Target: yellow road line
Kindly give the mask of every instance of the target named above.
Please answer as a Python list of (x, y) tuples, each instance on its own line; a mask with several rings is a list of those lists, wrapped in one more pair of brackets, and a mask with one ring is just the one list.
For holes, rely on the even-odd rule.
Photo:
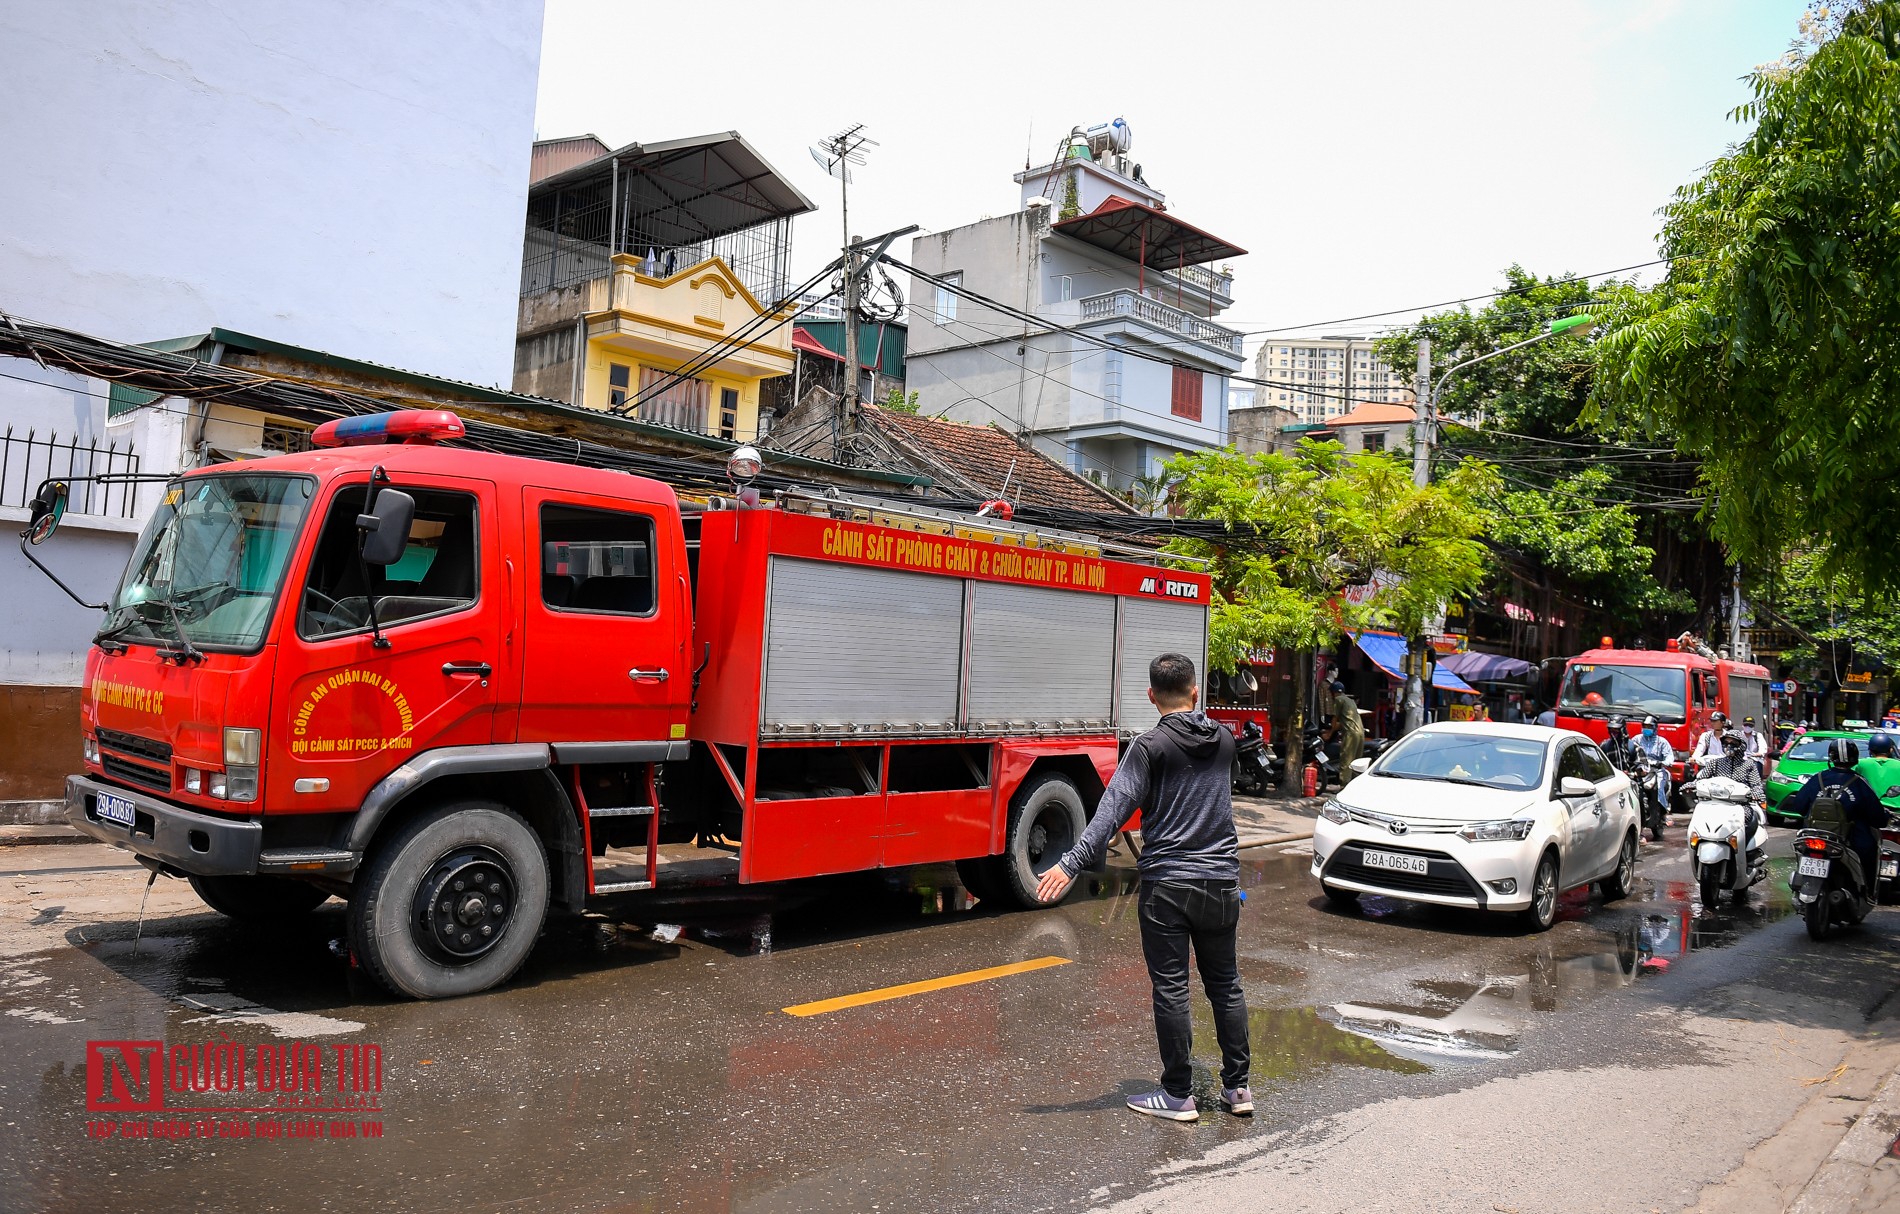
[(1015, 975), (1070, 963), (1068, 958), (1047, 956), (1041, 958), (876, 989), (854, 994), (796, 1005), (782, 1009), (787, 1014), (804, 1017)]

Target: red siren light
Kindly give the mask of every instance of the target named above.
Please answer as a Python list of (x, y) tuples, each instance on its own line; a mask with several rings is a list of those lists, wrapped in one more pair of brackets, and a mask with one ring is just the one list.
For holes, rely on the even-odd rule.
[(333, 420), (320, 425), (311, 437), (313, 445), (320, 448), (386, 444), (431, 444), (464, 437), (465, 428), (460, 418), (449, 410), (399, 410), (390, 412), (357, 416)]

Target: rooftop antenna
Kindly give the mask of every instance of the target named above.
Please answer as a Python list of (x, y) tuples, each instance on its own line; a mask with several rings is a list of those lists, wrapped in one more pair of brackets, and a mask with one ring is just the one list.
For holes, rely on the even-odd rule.
[(869, 263), (863, 263), (852, 239), (848, 216), (848, 187), (851, 179), (850, 166), (865, 164), (867, 157), (866, 148), (879, 146), (864, 133), (864, 124), (856, 123), (822, 141), (811, 149), (814, 159), (840, 182), (844, 277), (843, 324), (845, 385), (833, 423), (833, 455), (842, 459), (842, 437), (846, 430), (855, 431), (859, 407), (859, 382), (862, 370), (858, 350), (858, 308), (861, 279)]
[(1033, 143), (1033, 117), (1029, 123), (1025, 149), (1025, 161), (1024, 170), (1026, 174), (1032, 167)]

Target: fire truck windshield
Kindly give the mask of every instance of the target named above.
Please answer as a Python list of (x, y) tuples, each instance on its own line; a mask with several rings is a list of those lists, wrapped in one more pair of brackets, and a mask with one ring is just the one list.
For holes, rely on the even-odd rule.
[(247, 651), (260, 647), (296, 538), (307, 514), (315, 485), (308, 478), (282, 475), (226, 474), (194, 477), (167, 487), (162, 503), (142, 533), (111, 601), (99, 641), (170, 644), (183, 637), (206, 650)]
[(1678, 667), (1632, 666), (1579, 662), (1567, 669), (1560, 696), (1559, 709), (1579, 715), (1607, 716), (1616, 713), (1636, 717), (1653, 714), (1666, 723), (1686, 720), (1686, 672)]

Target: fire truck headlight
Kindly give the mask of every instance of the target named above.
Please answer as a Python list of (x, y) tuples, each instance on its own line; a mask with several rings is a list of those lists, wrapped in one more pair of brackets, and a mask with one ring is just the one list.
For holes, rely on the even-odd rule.
[(210, 772), (207, 779), (209, 795), (214, 798), (225, 799), (227, 795), (227, 778), (225, 773), (219, 772)]
[(223, 732), (223, 758), (226, 765), (258, 765), (261, 760), (261, 730), (255, 729), (227, 728)]
[(258, 790), (258, 769), (254, 766), (233, 766), (225, 774), (226, 799), (236, 802), (250, 802), (257, 800)]
[(763, 464), (762, 457), (757, 449), (749, 445), (739, 447), (730, 454), (727, 463), (727, 471), (730, 478), (735, 484), (743, 485), (748, 484), (759, 475)]
[(99, 747), (95, 737), (88, 735), (83, 738), (84, 761), (89, 764), (97, 764), (99, 760)]
[(185, 767), (183, 774), (183, 780), (184, 790), (189, 793), (196, 794), (201, 793), (203, 786), (203, 773), (197, 768)]

